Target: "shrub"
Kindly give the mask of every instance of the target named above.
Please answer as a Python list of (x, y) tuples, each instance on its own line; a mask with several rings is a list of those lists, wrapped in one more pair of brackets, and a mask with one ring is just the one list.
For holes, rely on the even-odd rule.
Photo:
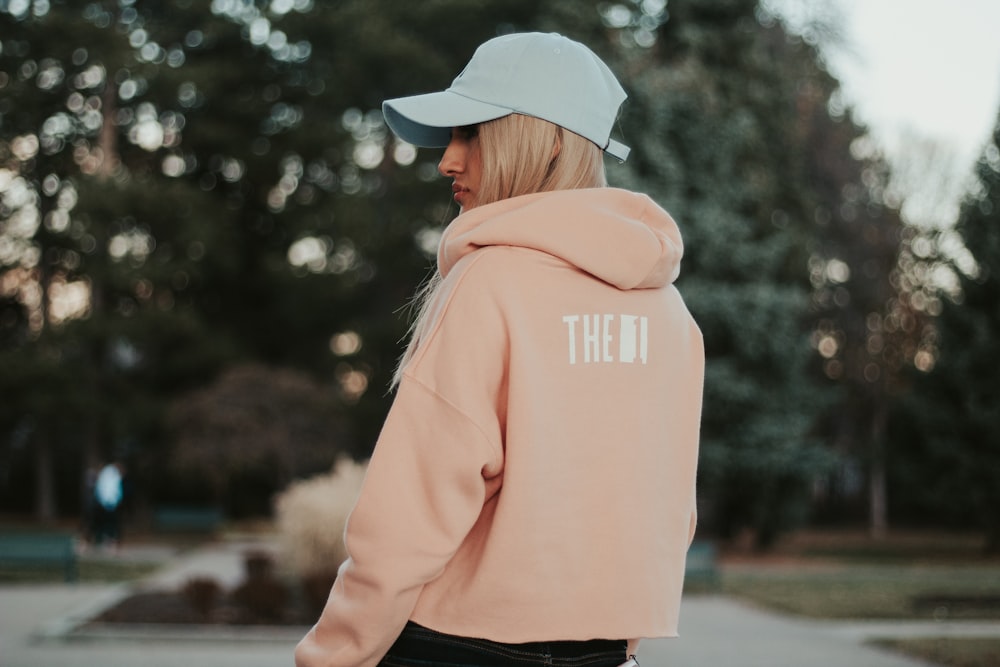
[(252, 624), (261, 623), (281, 623), (285, 618), (289, 596), (288, 590), (284, 584), (276, 578), (272, 576), (248, 579), (240, 584), (233, 592), (233, 599), (240, 606), (244, 622)]
[[(334, 391), (307, 374), (293, 369), (248, 364), (231, 367), (210, 385), (185, 394), (173, 402), (167, 415), (172, 444), (157, 495), (160, 502), (197, 501), (204, 503), (222, 504), (232, 517), (265, 516), (271, 507), (264, 501), (295, 478), (327, 470), (338, 454), (352, 447), (351, 427), (341, 402)], [(185, 495), (201, 494), (201, 498), (176, 498), (180, 485)]]
[(287, 562), (293, 573), (304, 583), (311, 580), (331, 581), (340, 565), (347, 557), (343, 536), (347, 518), (356, 501), (367, 466), (341, 459), (330, 473), (294, 483), (276, 499), (276, 519), (282, 546), (287, 555)]
[(252, 549), (244, 552), (244, 573), (246, 579), (267, 578), (272, 577), (274, 572), (274, 559), (271, 553), (263, 550)]
[(266, 551), (252, 550), (245, 553), (243, 559), (246, 578), (233, 592), (233, 599), (242, 609), (245, 623), (278, 623), (284, 619), (288, 597), (288, 589), (274, 574), (274, 557)]
[(223, 591), (221, 586), (215, 579), (208, 577), (193, 577), (186, 582), (182, 589), (182, 595), (189, 605), (204, 619), (209, 618), (216, 606), (218, 600)]
[(233, 599), (243, 608), (246, 623), (270, 623), (283, 621), (289, 596), (287, 588), (274, 574), (274, 562), (271, 554), (261, 551), (250, 551), (245, 554), (246, 579), (233, 591)]

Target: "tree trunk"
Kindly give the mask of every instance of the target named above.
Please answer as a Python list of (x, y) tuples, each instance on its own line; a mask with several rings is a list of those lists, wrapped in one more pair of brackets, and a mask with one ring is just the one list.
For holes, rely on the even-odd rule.
[(987, 528), (984, 544), (984, 554), (988, 556), (995, 556), (1000, 553), (1000, 526), (995, 522)]
[(42, 429), (37, 432), (34, 444), (35, 456), (36, 489), (35, 510), (37, 519), (42, 522), (52, 522), (56, 517), (56, 507), (55, 486), (51, 445), (47, 433)]
[(886, 428), (887, 410), (883, 401), (878, 399), (872, 419), (871, 437), (872, 441), (871, 451), (872, 455), (869, 470), (869, 485), (870, 533), (873, 538), (878, 539), (885, 538), (888, 528), (887, 491), (884, 437)]
[(98, 141), (98, 146), (100, 150), (100, 162), (96, 174), (100, 180), (110, 179), (120, 162), (118, 151), (118, 142), (117, 129), (114, 123), (114, 116), (116, 109), (116, 88), (110, 81), (105, 84), (105, 88), (102, 97), (102, 113), (103, 121)]

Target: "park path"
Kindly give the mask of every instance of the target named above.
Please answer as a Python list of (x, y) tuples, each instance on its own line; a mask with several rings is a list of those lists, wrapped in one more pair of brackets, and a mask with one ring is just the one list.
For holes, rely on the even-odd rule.
[[(167, 635), (161, 629), (137, 627), (121, 630), (83, 631), (80, 622), (128, 593), (129, 586), (100, 584), (0, 585), (0, 667), (283, 667), (292, 665), (292, 649), (306, 628), (252, 628), (223, 631), (200, 628), (177, 628)], [(872, 647), (865, 642), (876, 637), (956, 636), (1000, 636), (1000, 623), (874, 622), (843, 622), (821, 621), (778, 615), (723, 596), (706, 595), (687, 598), (683, 603), (680, 638), (644, 641), (639, 656), (643, 667), (929, 667), (925, 663)], [(242, 574), (242, 555), (248, 548), (271, 548), (269, 544), (242, 540), (219, 542), (167, 559), (168, 564), (141, 584), (166, 589), (195, 576), (211, 576), (227, 586), (237, 583)], [(127, 548), (120, 557), (129, 557)]]

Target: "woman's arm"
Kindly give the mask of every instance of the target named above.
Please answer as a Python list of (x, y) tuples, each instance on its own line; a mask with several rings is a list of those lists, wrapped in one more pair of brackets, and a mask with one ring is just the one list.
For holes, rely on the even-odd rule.
[(505, 336), (494, 301), (464, 278), (465, 270), (451, 276), (441, 294), (437, 313), (419, 350), (407, 368), (373, 454), (361, 492), (344, 534), (349, 558), (343, 564), (320, 619), (298, 645), (295, 654), (297, 667), (367, 667), (376, 665), (400, 633), (412, 613), (423, 586), (440, 575), (474, 525), (488, 497), (496, 492), (503, 464), (502, 429), (497, 408), (498, 392), (504, 376)]

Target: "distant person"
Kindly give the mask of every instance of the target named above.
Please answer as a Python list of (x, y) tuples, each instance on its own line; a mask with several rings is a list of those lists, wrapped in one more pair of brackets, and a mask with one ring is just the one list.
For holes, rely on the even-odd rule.
[(100, 470), (95, 466), (87, 466), (84, 476), (81, 503), (81, 527), (84, 537), (83, 548), (96, 541), (97, 502), (95, 490), (97, 477)]
[(696, 528), (695, 487), (704, 364), (702, 336), (674, 286), (683, 252), (675, 220), (647, 196), (605, 186), (604, 153), (623, 162), (630, 149), (609, 137), (626, 94), (605, 64), (587, 47), (557, 34), (528, 33), (498, 37), (483, 44), (447, 91), (385, 101), (383, 108), (388, 125), (399, 138), (417, 146), (446, 147), (438, 167), (461, 210), (441, 238), (436, 271), (396, 376), (397, 394), (371, 459), (366, 479), (346, 530), (347, 558), (318, 621), (298, 645), (294, 656), (299, 667), (352, 667), (437, 665), (614, 667), (631, 663), (640, 638), (676, 635), (686, 553)]
[(95, 544), (117, 547), (121, 539), (121, 513), (124, 496), (124, 481), (123, 476), (124, 466), (118, 462), (106, 464), (99, 472), (94, 485), (95, 511), (96, 515), (95, 524)]

